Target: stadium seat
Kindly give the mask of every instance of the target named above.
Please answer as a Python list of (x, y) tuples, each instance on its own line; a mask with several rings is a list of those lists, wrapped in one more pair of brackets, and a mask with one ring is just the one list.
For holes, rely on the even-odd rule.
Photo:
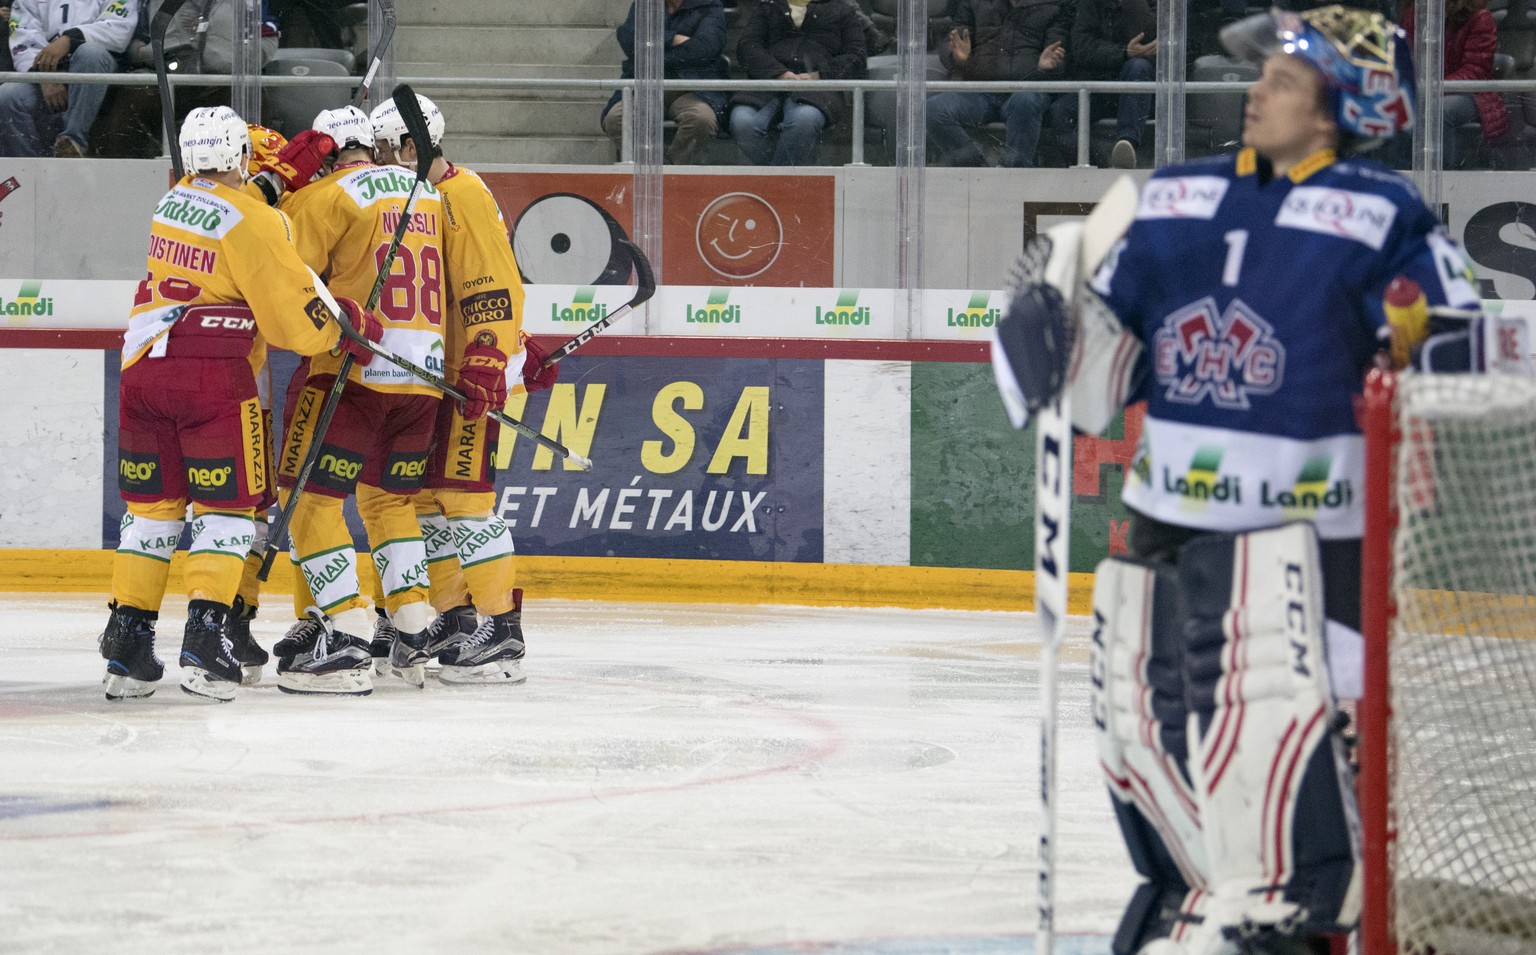
[(321, 47), (279, 47), (272, 61), (291, 60), (331, 60), (341, 65), (347, 73), (355, 72), (356, 58), (350, 50)]
[[(1246, 93), (1192, 93), (1186, 95), (1186, 152), (1191, 157), (1216, 154), (1234, 149), (1241, 138), (1243, 109)], [(1188, 82), (1254, 82), (1260, 71), (1256, 65), (1219, 55), (1207, 55), (1196, 59), (1187, 76)]]
[[(350, 103), (351, 91), (347, 86), (285, 86), (267, 86), (263, 91), (263, 104), (268, 126), (290, 138), (298, 132), (310, 127), (316, 115), (323, 110), (339, 108)], [(350, 71), (334, 59), (308, 59), (292, 57), (273, 60), (263, 71), (266, 75), (283, 76), (348, 76)]]

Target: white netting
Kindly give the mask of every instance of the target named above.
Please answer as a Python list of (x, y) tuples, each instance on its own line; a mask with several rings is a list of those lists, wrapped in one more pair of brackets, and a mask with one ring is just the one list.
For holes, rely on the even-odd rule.
[(1401, 952), (1423, 955), (1536, 952), (1536, 380), (1500, 375), (1406, 376), (1399, 387), (1399, 419), (1403, 432), (1396, 459), (1399, 528), (1394, 545), (1394, 589), (1399, 615), (1392, 639), (1392, 795), (1398, 833), (1395, 854), (1395, 925)]

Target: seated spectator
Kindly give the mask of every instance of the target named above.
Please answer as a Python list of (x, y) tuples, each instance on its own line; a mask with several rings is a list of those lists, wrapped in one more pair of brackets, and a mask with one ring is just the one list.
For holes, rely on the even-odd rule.
[[(1494, 76), (1494, 56), (1498, 49), (1497, 25), (1484, 0), (1446, 0), (1443, 45), (1444, 80), (1492, 80)], [(1498, 142), (1509, 133), (1512, 123), (1502, 96), (1494, 92), (1477, 93), (1445, 93), (1442, 100), (1442, 169), (1454, 170), (1465, 157), (1458, 156), (1456, 131), (1459, 126), (1476, 121), (1481, 123), (1481, 138), (1484, 143)], [(1411, 136), (1394, 137), (1384, 161), (1401, 168), (1412, 167)], [(1400, 24), (1410, 38), (1415, 35), (1415, 5), (1410, 1), (1402, 4)]]
[[(165, 40), (165, 58), (179, 73), (227, 74), (232, 72), (237, 28), (236, 19), (241, 5), (234, 0), (188, 0), (167, 25)], [(140, 19), (140, 23), (127, 49), (126, 58), (130, 67), (153, 69), (154, 63), (149, 41), (148, 24), (165, 0), (146, 0)], [(262, 21), (259, 62), (263, 67), (275, 57), (279, 44), (279, 33), (270, 9), (270, 0), (262, 0)]]
[[(1066, 42), (1072, 17), (1069, 4), (1062, 0), (959, 0), (954, 10), (954, 26), (940, 48), (940, 60), (952, 79), (979, 81), (1021, 80), (1028, 81), (1055, 80), (1065, 78)], [(1047, 112), (1060, 95), (1040, 92), (947, 92), (930, 95), (927, 105), (927, 137), (954, 166), (985, 166), (984, 156), (967, 131), (1000, 120), (1006, 125), (1003, 166), (1033, 168), (1041, 131)], [(1059, 119), (1074, 104), (1070, 95), (1054, 109)]]
[[(749, 79), (781, 79), (805, 85), (791, 92), (739, 91), (731, 96), (730, 130), (734, 139), (751, 163), (759, 165), (808, 165), (814, 161), (821, 131), (843, 117), (846, 96), (838, 92), (815, 91), (816, 80), (861, 78), (866, 75), (867, 60), (864, 30), (850, 5), (842, 0), (761, 0), (744, 27), (737, 54)], [(770, 139), (775, 128), (779, 131), (776, 144)]]
[[(664, 77), (671, 79), (725, 79), (728, 75), (728, 66), (723, 54), (726, 36), (725, 16), (720, 0), (665, 0), (664, 41)], [(665, 94), (666, 113), (678, 126), (667, 155), (668, 162), (680, 164), (696, 161), (701, 145), (716, 137), (725, 108), (728, 94), (718, 91), (675, 91)], [(635, 6), (632, 2), (626, 19), (615, 33), (626, 58), (621, 66), (621, 78), (632, 79), (635, 75), (634, 50)], [(600, 117), (601, 125), (616, 147), (622, 142), (624, 109), (621, 91), (615, 91)]]
[[(10, 37), (10, 50), (16, 71), (40, 73), (116, 73), (119, 69), (118, 55), (126, 49), (137, 21), (139, 0), (73, 0), (69, 3), (51, 3), (40, 0), (14, 0), (15, 28)], [(89, 145), (89, 133), (107, 92), (106, 85), (0, 83), (0, 155), (24, 157), (44, 156), (48, 145), (56, 157), (83, 157)]]
[[(1156, 74), (1157, 40), (1146, 38), (1155, 31), (1155, 8), (1145, 0), (1078, 0), (1071, 32), (1071, 72), (1079, 79), (1091, 81), (1153, 81)], [(1116, 114), (1115, 142), (1111, 154), (1111, 167), (1127, 169), (1135, 168), (1145, 123), (1153, 111), (1153, 94), (1128, 93), (1113, 95), (1094, 94), (1089, 107), (1095, 115), (1115, 102)], [(1076, 114), (1074, 110), (1067, 125), (1075, 127)]]
[(9, 37), (12, 30), (11, 18), (12, 14), (9, 0), (0, 4), (0, 71), (10, 72), (14, 69), (9, 47)]

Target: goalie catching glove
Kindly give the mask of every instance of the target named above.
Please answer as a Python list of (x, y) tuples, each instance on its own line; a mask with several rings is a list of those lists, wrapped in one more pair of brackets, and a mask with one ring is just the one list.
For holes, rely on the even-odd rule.
[(477, 420), (483, 418), (492, 410), (502, 408), (508, 396), (506, 377), (507, 355), (495, 346), (493, 336), (482, 334), (466, 348), (458, 373), (457, 386), (463, 394), (463, 415), (466, 420)]
[(525, 352), (525, 356), (522, 373), (525, 388), (529, 393), (551, 388), (558, 378), (558, 365), (544, 365), (549, 353), (537, 344), (536, 340), (524, 334), (522, 341)]
[(312, 130), (305, 130), (298, 133), (279, 150), (273, 162), (263, 167), (279, 177), (288, 191), (295, 191), (308, 184), (321, 169), (325, 160), (335, 152), (336, 147), (333, 139), (325, 133)]
[[(338, 320), (348, 322), (353, 329), (370, 343), (378, 343), (382, 338), (383, 326), (373, 312), (362, 308), (357, 302), (349, 298), (339, 297), (337, 301), (342, 313)], [(343, 333), (336, 346), (339, 353), (351, 354), (359, 366), (367, 366), (374, 357), (373, 352), (360, 342)]]

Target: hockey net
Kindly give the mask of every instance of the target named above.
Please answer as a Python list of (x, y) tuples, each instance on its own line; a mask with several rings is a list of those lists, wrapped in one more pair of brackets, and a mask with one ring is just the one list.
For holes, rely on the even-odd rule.
[(1373, 374), (1367, 387), (1366, 418), (1368, 472), (1364, 625), (1367, 641), (1366, 697), (1361, 704), (1361, 794), (1365, 872), (1361, 942), (1365, 955), (1399, 952), (1417, 955), (1536, 953), (1536, 380), (1507, 375)]

